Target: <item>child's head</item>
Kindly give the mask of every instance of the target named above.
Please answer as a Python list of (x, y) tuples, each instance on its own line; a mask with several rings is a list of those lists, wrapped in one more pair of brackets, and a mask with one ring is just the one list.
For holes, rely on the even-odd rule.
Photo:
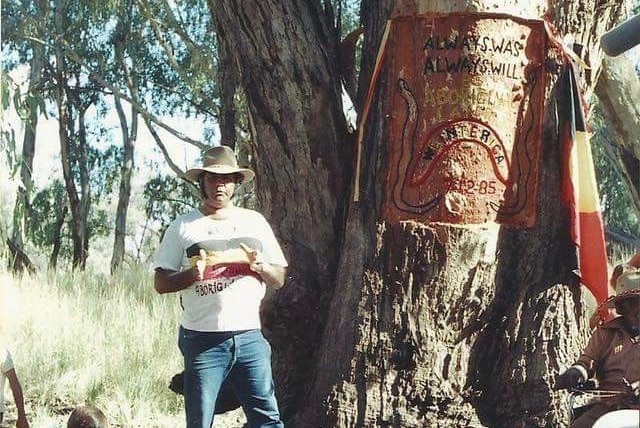
[(105, 415), (101, 410), (93, 406), (78, 406), (71, 414), (67, 423), (67, 428), (108, 428), (109, 426)]

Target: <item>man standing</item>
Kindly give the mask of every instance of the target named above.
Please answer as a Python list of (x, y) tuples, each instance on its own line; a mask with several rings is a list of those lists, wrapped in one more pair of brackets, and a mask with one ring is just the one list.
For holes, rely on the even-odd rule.
[(241, 403), (250, 427), (283, 427), (278, 410), (271, 370), (271, 349), (260, 329), (259, 307), (267, 286), (278, 288), (284, 284), (287, 262), (270, 226), (262, 215), (255, 211), (234, 206), (232, 198), (237, 185), (252, 180), (255, 174), (249, 169), (239, 168), (233, 151), (227, 146), (217, 146), (206, 151), (203, 156), (203, 166), (187, 170), (186, 177), (199, 184), (202, 200), (201, 207), (175, 219), (166, 231), (155, 259), (155, 290), (160, 293), (179, 292), (183, 309), (178, 342), (185, 364), (184, 388), (187, 428), (211, 428), (216, 400), (223, 381), (228, 382)]
[(4, 399), (5, 379), (9, 380), (9, 385), (12, 392), (18, 415), (16, 426), (18, 428), (29, 428), (29, 424), (26, 418), (22, 388), (19, 380), (15, 371), (11, 355), (7, 349), (0, 346), (0, 422), (2, 422), (4, 413), (5, 406)]

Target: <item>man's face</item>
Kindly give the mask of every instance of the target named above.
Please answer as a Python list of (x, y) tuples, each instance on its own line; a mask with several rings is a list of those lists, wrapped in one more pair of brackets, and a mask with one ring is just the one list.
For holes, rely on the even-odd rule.
[(640, 334), (640, 295), (636, 295), (620, 300), (617, 304), (617, 306), (620, 310), (620, 315), (624, 316), (625, 322), (634, 336)]
[(223, 208), (230, 205), (234, 194), (238, 177), (234, 174), (217, 174), (205, 172), (203, 178), (204, 193), (206, 202), (212, 205), (216, 208)]

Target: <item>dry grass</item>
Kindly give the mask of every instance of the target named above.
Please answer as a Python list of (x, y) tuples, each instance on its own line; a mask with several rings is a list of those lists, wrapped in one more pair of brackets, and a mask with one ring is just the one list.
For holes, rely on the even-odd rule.
[[(177, 329), (180, 309), (176, 295), (158, 296), (153, 289), (151, 275), (146, 269), (138, 268), (123, 271), (113, 277), (89, 272), (46, 273), (15, 279), (5, 273), (0, 274), (0, 326), (5, 340), (12, 352), (17, 373), (23, 385), (31, 428), (63, 428), (71, 409), (78, 404), (93, 404), (104, 410), (113, 425), (118, 427), (173, 428), (184, 426), (182, 398), (175, 395), (167, 387), (170, 377), (182, 367), (181, 357), (176, 345)], [(242, 415), (237, 412), (226, 416), (221, 426), (242, 426)], [(9, 402), (4, 427), (16, 416)]]

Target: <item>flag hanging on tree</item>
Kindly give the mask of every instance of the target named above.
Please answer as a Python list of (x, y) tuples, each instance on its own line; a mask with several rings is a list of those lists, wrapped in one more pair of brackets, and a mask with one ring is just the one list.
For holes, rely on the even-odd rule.
[[(577, 271), (581, 283), (587, 287), (599, 304), (609, 298), (606, 246), (594, 166), (581, 96), (578, 87), (575, 69), (569, 61), (562, 75), (566, 105), (560, 109), (562, 123), (561, 134), (564, 151), (564, 164), (563, 193), (571, 212), (571, 234), (577, 250)], [(600, 313), (601, 317), (606, 317), (606, 313)]]

